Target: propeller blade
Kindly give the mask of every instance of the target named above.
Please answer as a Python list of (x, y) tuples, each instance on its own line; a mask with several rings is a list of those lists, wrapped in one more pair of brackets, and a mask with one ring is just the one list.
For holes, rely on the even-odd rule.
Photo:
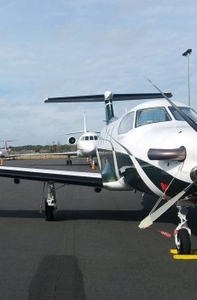
[(164, 213), (180, 199), (195, 183), (196, 185), (197, 180), (195, 180), (195, 181), (188, 185), (184, 190), (180, 192), (159, 208), (152, 213), (148, 215), (145, 219), (143, 219), (139, 225), (140, 230), (141, 229), (144, 229), (148, 227), (153, 224), (153, 222), (157, 219)]
[(160, 92), (163, 96), (171, 105), (182, 117), (197, 133), (197, 124), (191, 119), (178, 107), (173, 103), (174, 102), (170, 100), (169, 97), (168, 97), (154, 84), (151, 80), (147, 78), (148, 81)]

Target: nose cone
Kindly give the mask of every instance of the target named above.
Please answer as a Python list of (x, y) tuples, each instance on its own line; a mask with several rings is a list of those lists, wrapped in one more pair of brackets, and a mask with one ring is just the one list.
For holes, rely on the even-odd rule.
[(95, 156), (96, 154), (96, 142), (94, 141), (81, 141), (78, 143), (78, 147), (79, 155), (82, 156)]

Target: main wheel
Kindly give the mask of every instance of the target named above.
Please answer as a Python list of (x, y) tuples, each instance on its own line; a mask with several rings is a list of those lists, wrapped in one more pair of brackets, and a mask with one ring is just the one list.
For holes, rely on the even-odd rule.
[(184, 228), (179, 230), (177, 235), (179, 247), (178, 245), (177, 249), (179, 254), (190, 254), (191, 252), (191, 242), (190, 235), (187, 229)]
[(53, 206), (49, 206), (46, 201), (45, 204), (45, 220), (48, 221), (54, 221), (54, 208)]

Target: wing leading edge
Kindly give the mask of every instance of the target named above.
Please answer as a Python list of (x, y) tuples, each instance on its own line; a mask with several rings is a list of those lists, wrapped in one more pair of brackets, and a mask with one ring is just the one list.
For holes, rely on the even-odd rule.
[(17, 179), (22, 179), (40, 181), (50, 181), (60, 183), (79, 185), (86, 186), (101, 187), (103, 186), (101, 174), (99, 173), (82, 172), (68, 171), (59, 170), (41, 169), (28, 168), (6, 167), (0, 167), (0, 177), (7, 177)]

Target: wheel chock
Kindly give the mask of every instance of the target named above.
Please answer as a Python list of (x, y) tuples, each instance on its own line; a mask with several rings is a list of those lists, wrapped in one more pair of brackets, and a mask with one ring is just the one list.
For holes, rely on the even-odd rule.
[(180, 260), (197, 260), (197, 250), (195, 249), (191, 250), (191, 254), (178, 254), (178, 253), (177, 249), (170, 249), (170, 253), (173, 254), (173, 259)]

